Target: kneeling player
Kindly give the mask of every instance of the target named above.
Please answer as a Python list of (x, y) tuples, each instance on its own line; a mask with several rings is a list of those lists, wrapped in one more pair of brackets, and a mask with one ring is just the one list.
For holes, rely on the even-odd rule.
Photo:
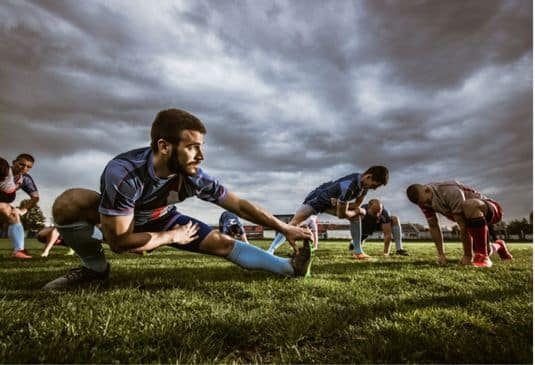
[(390, 255), (390, 244), (393, 237), (396, 245), (396, 254), (404, 256), (409, 256), (408, 252), (403, 247), (401, 226), (397, 216), (391, 216), (378, 199), (371, 199), (368, 204), (364, 204), (360, 207), (365, 210), (366, 214), (358, 219), (350, 221), (350, 225), (351, 233), (353, 240), (350, 246), (350, 250), (354, 250), (354, 257), (359, 260), (367, 260), (371, 257), (364, 253), (362, 246), (367, 237), (377, 231), (382, 231), (384, 236), (384, 256)]
[(413, 184), (407, 188), (407, 195), (410, 201), (420, 207), (428, 222), (431, 235), (436, 246), (439, 264), (446, 264), (446, 259), (443, 242), (443, 238), (436, 213), (440, 213), (449, 219), (459, 224), (464, 253), (460, 263), (464, 265), (471, 264), (478, 267), (491, 267), (492, 265), (489, 255), (496, 252), (502, 260), (509, 260), (513, 258), (509, 252), (504, 241), (498, 240), (487, 248), (489, 227), (501, 221), (503, 215), (503, 211), (500, 205), (474, 189), (455, 181), (444, 181), (446, 182), (430, 183), (425, 185), (419, 184)]
[[(112, 250), (117, 253), (149, 251), (167, 245), (180, 249), (219, 256), (247, 269), (262, 269), (284, 276), (307, 276), (312, 261), (308, 231), (281, 222), (259, 206), (239, 197), (230, 191), (217, 180), (205, 173), (199, 166), (204, 159), (203, 146), (206, 130), (201, 120), (186, 112), (175, 108), (159, 112), (151, 128), (151, 146), (130, 151), (117, 156), (108, 163), (101, 177), (101, 193), (83, 189), (71, 189), (60, 195), (53, 204), (54, 220), (66, 244), (73, 248), (82, 260), (82, 266), (47, 284), (44, 289), (57, 289), (107, 279), (110, 269), (101, 245), (104, 237)], [(218, 205), (252, 222), (283, 231), (298, 253), (292, 259), (288, 259), (270, 255), (258, 248), (223, 234), (197, 219), (178, 212), (174, 204), (193, 196)], [(306, 240), (302, 250), (298, 250), (294, 242), (299, 239)], [(101, 223), (101, 230), (95, 226)]]
[[(8, 235), (13, 247), (13, 251), (11, 257), (18, 259), (30, 259), (32, 256), (28, 254), (24, 246), (24, 230), (20, 217), (39, 202), (39, 193), (33, 179), (28, 173), (33, 166), (35, 160), (31, 155), (23, 153), (17, 156), (11, 167), (5, 159), (0, 158), (0, 220), (5, 220), (8, 224)], [(10, 205), (16, 198), (16, 193), (20, 188), (29, 195), (30, 199), (20, 204), (20, 207), (16, 208)]]
[[(387, 167), (382, 166), (372, 166), (363, 173), (354, 173), (333, 181), (326, 182), (315, 189), (307, 195), (302, 205), (297, 211), (289, 223), (292, 225), (298, 225), (312, 215), (316, 215), (320, 213), (327, 213), (343, 219), (354, 220), (365, 214), (364, 210), (359, 207), (363, 200), (369, 189), (374, 190), (379, 187), (387, 184), (389, 175)], [(273, 252), (281, 245), (285, 242), (285, 237), (281, 233), (277, 233), (268, 251)], [(350, 202), (354, 200), (354, 204)]]

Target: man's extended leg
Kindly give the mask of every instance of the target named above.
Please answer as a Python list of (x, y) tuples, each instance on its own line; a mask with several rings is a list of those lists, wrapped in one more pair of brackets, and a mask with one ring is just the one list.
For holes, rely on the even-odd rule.
[[(312, 259), (312, 252), (310, 246), (310, 241), (306, 241), (299, 253), (291, 259), (279, 257), (271, 254), (255, 246), (234, 239), (215, 230), (213, 230), (198, 244), (199, 252), (210, 254), (222, 257), (238, 265), (247, 269), (259, 269), (285, 276), (307, 276), (310, 271), (310, 267)], [(180, 247), (180, 245), (174, 245), (174, 247), (188, 249), (187, 247)], [(202, 236), (202, 225), (198, 236)]]

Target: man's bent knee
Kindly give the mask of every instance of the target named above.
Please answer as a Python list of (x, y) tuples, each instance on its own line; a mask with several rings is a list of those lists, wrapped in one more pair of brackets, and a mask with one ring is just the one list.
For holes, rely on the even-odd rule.
[(54, 202), (52, 209), (54, 220), (56, 224), (61, 225), (71, 224), (79, 221), (83, 221), (94, 224), (99, 223), (99, 217), (98, 208), (100, 201), (100, 194), (91, 190), (79, 188), (76, 188), (67, 190), (58, 196)]
[(234, 239), (227, 235), (223, 234), (216, 230), (214, 230), (206, 236), (204, 240), (200, 243), (199, 248), (201, 252), (224, 257), (228, 256), (231, 252), (234, 246)]

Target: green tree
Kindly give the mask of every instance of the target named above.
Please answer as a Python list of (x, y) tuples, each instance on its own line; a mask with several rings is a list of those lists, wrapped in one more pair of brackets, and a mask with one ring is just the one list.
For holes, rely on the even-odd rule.
[(29, 210), (26, 214), (21, 217), (21, 221), (26, 231), (37, 231), (45, 227), (45, 217), (40, 207), (36, 205)]
[(508, 234), (513, 235), (518, 235), (521, 239), (522, 237), (523, 239), (526, 234), (531, 234), (532, 232), (532, 225), (528, 222), (529, 221), (525, 218), (517, 220), (513, 220), (508, 223), (507, 228)]

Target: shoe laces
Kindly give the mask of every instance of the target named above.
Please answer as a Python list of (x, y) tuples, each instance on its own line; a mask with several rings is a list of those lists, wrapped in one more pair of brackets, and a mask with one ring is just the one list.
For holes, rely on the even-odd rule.
[(88, 270), (83, 267), (78, 267), (80, 268), (74, 268), (69, 270), (67, 274), (64, 276), (68, 279), (76, 279), (82, 277), (83, 275), (83, 274)]

